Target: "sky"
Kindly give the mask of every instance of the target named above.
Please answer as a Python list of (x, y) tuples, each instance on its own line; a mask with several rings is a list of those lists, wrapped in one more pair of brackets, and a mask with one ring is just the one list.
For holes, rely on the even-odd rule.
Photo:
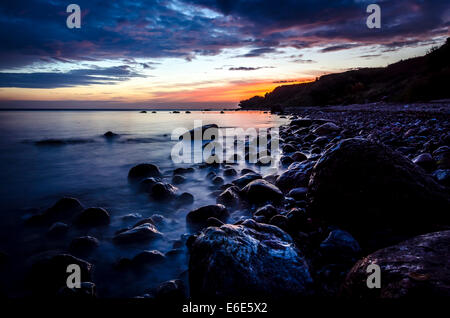
[[(225, 108), (236, 107), (240, 100), (267, 93), (279, 85), (311, 81), (325, 74), (363, 67), (381, 67), (400, 60), (425, 54), (431, 47), (443, 44), (449, 35), (450, 15), (450, 0), (186, 0), (110, 0), (106, 1), (88, 0), (1, 0), (0, 8), (0, 108)], [(366, 24), (368, 4), (377, 3), (381, 9), (381, 28), (369, 29)], [(73, 2), (81, 7), (81, 28), (68, 28), (66, 7)]]

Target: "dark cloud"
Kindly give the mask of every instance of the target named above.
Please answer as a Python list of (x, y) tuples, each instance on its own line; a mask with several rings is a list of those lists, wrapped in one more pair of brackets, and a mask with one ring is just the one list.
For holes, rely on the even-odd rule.
[[(76, 0), (83, 12), (81, 29), (69, 29), (65, 26), (67, 14), (65, 10), (69, 2), (61, 0), (46, 1), (36, 0), (2, 1), (0, 5), (0, 69), (8, 69), (26, 66), (38, 62), (56, 62), (71, 63), (79, 61), (99, 61), (103, 60), (176, 57), (190, 61), (198, 55), (215, 55), (228, 48), (249, 48), (244, 57), (255, 57), (277, 53), (288, 47), (300, 49), (318, 47), (325, 52), (347, 48), (346, 43), (358, 45), (385, 45), (387, 49), (395, 50), (404, 46), (417, 45), (434, 36), (447, 35), (448, 29), (450, 4), (448, 0), (381, 0), (376, 2), (382, 7), (382, 28), (378, 30), (366, 28), (365, 21), (367, 17), (366, 6), (373, 1), (359, 0), (280, 0), (275, 2), (271, 0), (134, 0), (95, 1), (91, 0)], [(152, 68), (150, 64), (142, 64), (143, 68)], [(402, 45), (393, 46), (396, 41)]]
[(0, 87), (42, 88), (47, 88), (68, 87), (82, 85), (103, 84), (112, 84), (129, 79), (133, 77), (143, 77), (136, 73), (128, 66), (123, 66), (104, 68), (82, 69), (78, 69), (65, 72), (46, 72), (24, 73), (8, 73), (4, 72), (0, 73)]
[(230, 67), (229, 70), (232, 71), (252, 71), (262, 69), (268, 68), (272, 68), (274, 67), (265, 66), (263, 67)]
[(320, 50), (323, 53), (331, 52), (336, 51), (344, 50), (354, 48), (360, 45), (354, 44), (338, 44), (340, 45), (335, 45), (329, 46)]

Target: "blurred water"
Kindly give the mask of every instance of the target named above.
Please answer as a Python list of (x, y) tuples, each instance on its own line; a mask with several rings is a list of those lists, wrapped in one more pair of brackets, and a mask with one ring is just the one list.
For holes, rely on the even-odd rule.
[[(229, 111), (224, 114), (214, 111), (207, 112), (193, 111), (189, 114), (182, 112), (175, 114), (168, 111), (148, 112), (144, 114), (137, 111), (0, 111), (0, 214), (1, 248), (16, 257), (15, 262), (25, 262), (28, 255), (50, 249), (66, 249), (71, 237), (78, 235), (94, 235), (102, 241), (100, 247), (90, 261), (96, 265), (96, 281), (101, 296), (131, 296), (141, 294), (159, 282), (181, 275), (187, 268), (186, 259), (182, 257), (171, 265), (142, 274), (138, 278), (113, 274), (110, 265), (120, 257), (130, 257), (145, 249), (157, 249), (165, 253), (172, 248), (173, 241), (189, 231), (186, 227), (185, 216), (188, 211), (206, 204), (215, 203), (215, 197), (207, 195), (216, 188), (204, 177), (208, 171), (197, 169), (195, 173), (187, 175), (189, 181), (179, 186), (180, 192), (188, 191), (195, 196), (194, 205), (177, 209), (153, 202), (145, 195), (135, 192), (128, 184), (127, 175), (130, 167), (145, 162), (157, 164), (170, 183), (173, 169), (183, 165), (174, 165), (170, 158), (171, 147), (177, 142), (171, 140), (171, 131), (178, 127), (193, 128), (195, 120), (202, 120), (203, 124), (216, 124), (220, 127), (261, 128), (275, 127), (285, 123), (287, 119), (257, 111), (239, 112)], [(46, 229), (28, 230), (21, 223), (29, 208), (45, 209), (64, 196), (76, 197), (86, 206), (102, 206), (111, 213), (112, 225), (106, 230), (93, 229), (82, 233), (74, 231), (66, 240), (51, 243), (42, 237)], [(136, 220), (124, 221), (122, 216), (130, 213), (138, 213), (144, 218), (156, 213), (161, 214), (170, 221), (160, 228), (167, 238), (143, 247), (124, 248), (111, 245), (110, 240), (115, 230), (137, 222)], [(35, 143), (50, 139), (59, 140), (65, 144), (44, 145)], [(108, 130), (121, 136), (110, 141), (102, 136)], [(264, 169), (253, 165), (252, 169), (265, 173)], [(8, 279), (15, 289), (22, 289)], [(20, 265), (10, 270), (20, 271)], [(225, 178), (229, 183), (233, 178)]]

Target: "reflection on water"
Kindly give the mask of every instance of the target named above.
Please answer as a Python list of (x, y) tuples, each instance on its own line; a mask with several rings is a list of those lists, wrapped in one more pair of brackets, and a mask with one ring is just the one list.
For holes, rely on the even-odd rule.
[[(208, 194), (218, 189), (206, 177), (207, 169), (196, 169), (194, 173), (186, 175), (188, 181), (178, 186), (180, 192), (190, 192), (195, 198), (193, 205), (177, 207), (169, 204), (157, 204), (146, 196), (133, 190), (127, 182), (128, 169), (137, 164), (147, 162), (157, 164), (165, 176), (167, 182), (171, 182), (173, 169), (184, 165), (174, 165), (170, 158), (171, 148), (177, 142), (171, 140), (171, 131), (178, 127), (193, 128), (194, 120), (202, 120), (203, 124), (216, 124), (220, 127), (263, 128), (278, 126), (287, 120), (260, 112), (196, 112), (175, 114), (167, 111), (140, 113), (136, 111), (0, 111), (0, 170), (1, 242), (0, 248), (12, 256), (14, 263), (22, 265), (13, 267), (19, 274), (9, 276), (17, 278), (26, 262), (27, 256), (51, 249), (66, 250), (71, 238), (82, 235), (92, 235), (100, 240), (100, 247), (89, 259), (96, 267), (94, 276), (101, 296), (128, 296), (141, 295), (161, 281), (181, 277), (187, 268), (185, 253), (171, 256), (168, 264), (157, 266), (143, 272), (129, 272), (118, 274), (111, 266), (121, 257), (131, 257), (143, 250), (157, 249), (165, 253), (172, 249), (182, 235), (188, 232), (185, 222), (185, 215), (189, 210), (203, 205), (215, 203), (215, 197)], [(63, 196), (77, 197), (85, 206), (102, 206), (111, 213), (112, 223), (107, 229), (79, 230), (71, 229), (66, 240), (53, 242), (43, 237), (45, 229), (28, 229), (20, 225), (27, 212), (26, 208), (46, 208)], [(165, 235), (164, 239), (144, 246), (118, 247), (111, 243), (111, 238), (116, 230), (132, 225), (142, 218), (148, 217), (154, 214), (161, 214), (165, 219), (158, 227)], [(106, 138), (102, 135), (109, 130), (120, 135), (116, 138)], [(252, 165), (251, 168), (265, 174), (269, 168)], [(7, 283), (14, 284), (17, 294), (22, 289), (16, 285), (13, 278), (7, 278)], [(239, 211), (232, 216), (238, 218), (246, 211)], [(230, 182), (233, 177), (224, 176), (225, 182)]]

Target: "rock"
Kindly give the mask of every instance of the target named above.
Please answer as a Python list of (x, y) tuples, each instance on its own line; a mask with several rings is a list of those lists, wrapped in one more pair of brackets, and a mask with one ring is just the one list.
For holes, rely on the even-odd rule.
[(339, 132), (341, 129), (340, 127), (333, 123), (329, 122), (327, 122), (314, 129), (312, 132), (313, 133), (317, 135), (322, 136), (328, 135)]
[(232, 186), (224, 191), (217, 197), (216, 202), (219, 204), (223, 204), (224, 206), (231, 207), (235, 207), (239, 206), (240, 202), (239, 192), (239, 188), (235, 186)]
[(29, 218), (26, 222), (28, 224), (38, 224), (47, 223), (52, 221), (69, 219), (84, 209), (82, 205), (77, 199), (69, 197), (64, 197), (59, 200), (51, 207), (40, 214), (35, 215)]
[(289, 156), (285, 155), (281, 157), (280, 161), (283, 166), (288, 166), (294, 162), (294, 160)]
[[(442, 299), (450, 296), (450, 241), (450, 231), (444, 231), (431, 233), (416, 237), (396, 245), (379, 250), (357, 262), (348, 274), (342, 287), (341, 295), (345, 297), (360, 298), (387, 298), (396, 299), (400, 298), (415, 299)], [(367, 269), (370, 264), (377, 264), (381, 270), (381, 288), (367, 288)]]
[(312, 281), (307, 264), (287, 234), (278, 228), (270, 225), (260, 224), (252, 220), (247, 220), (239, 225), (224, 225), (220, 227), (208, 227), (199, 236), (187, 242), (190, 253), (189, 270), (190, 293), (192, 297), (239, 297), (243, 296), (277, 298), (302, 296), (311, 294), (311, 287)]
[(141, 181), (139, 185), (139, 191), (143, 192), (150, 193), (153, 186), (154, 185), (159, 182), (161, 182), (161, 180), (160, 178), (156, 178), (150, 177), (151, 178), (146, 178)]
[(298, 152), (295, 152), (291, 155), (291, 159), (292, 158), (294, 162), (300, 162), (306, 160), (307, 160), (307, 159), (306, 155), (301, 152), (297, 151)]
[(158, 264), (164, 262), (166, 258), (164, 254), (159, 251), (155, 250), (148, 250), (141, 252), (132, 258), (131, 262), (132, 266), (136, 267), (140, 267)]
[(150, 193), (150, 195), (154, 200), (159, 201), (166, 201), (174, 198), (176, 195), (177, 188), (168, 183), (158, 182), (152, 186)]
[(245, 174), (239, 178), (231, 182), (240, 188), (241, 188), (245, 187), (247, 184), (253, 181), (258, 179), (262, 179), (262, 176), (259, 174), (251, 172)]
[(330, 232), (328, 236), (320, 245), (321, 254), (322, 253), (334, 258), (341, 258), (344, 256), (352, 256), (356, 255), (361, 251), (360, 247), (358, 243), (351, 234), (345, 231), (337, 229)]
[(268, 204), (256, 210), (254, 214), (256, 216), (262, 216), (268, 220), (269, 220), (278, 213), (277, 209), (272, 205), (270, 204)]
[(307, 192), (308, 192), (308, 188), (304, 187), (298, 187), (300, 188), (295, 188), (290, 191), (289, 190), (288, 196), (293, 198), (298, 201), (307, 199), (306, 198)]
[(300, 163), (294, 163), (289, 166), (289, 168), (278, 177), (275, 183), (277, 187), (286, 192), (294, 188), (300, 187), (304, 187), (308, 186), (308, 184), (311, 172), (314, 165), (314, 161), (304, 161)]
[(172, 182), (177, 185), (180, 184), (184, 183), (186, 180), (186, 178), (180, 175), (174, 175), (172, 178)]
[(226, 222), (229, 216), (228, 211), (224, 205), (220, 204), (210, 205), (204, 206), (192, 211), (187, 214), (186, 219), (189, 224), (200, 226), (200, 227), (205, 226), (208, 218), (213, 217), (222, 221), (222, 222)]
[(268, 202), (279, 203), (284, 197), (281, 191), (274, 185), (262, 179), (258, 179), (253, 181), (248, 184), (242, 189), (242, 193), (246, 200), (247, 200), (251, 203), (259, 204)]
[(435, 224), (449, 224), (449, 205), (448, 198), (441, 187), (429, 176), (419, 169), (409, 160), (398, 153), (385, 146), (362, 139), (356, 138), (344, 140), (336, 146), (326, 151), (315, 166), (310, 180), (308, 196), (310, 200), (309, 209), (312, 216), (323, 220), (344, 230), (351, 232), (363, 247), (380, 248), (433, 229)]
[(277, 214), (270, 219), (269, 224), (273, 225), (283, 230), (287, 231), (288, 229), (288, 219), (287, 217), (283, 215)]
[(141, 180), (145, 178), (152, 177), (161, 177), (162, 175), (159, 169), (156, 165), (152, 164), (139, 164), (139, 165), (132, 167), (129, 172), (128, 177), (131, 180)]
[(184, 192), (176, 198), (176, 203), (179, 205), (188, 204), (192, 204), (194, 201), (194, 196), (191, 194), (187, 192)]
[(48, 237), (59, 238), (67, 234), (69, 227), (68, 225), (62, 222), (54, 222), (50, 227), (47, 232)]
[(210, 140), (208, 139), (203, 139), (203, 136), (208, 129), (208, 133), (212, 133), (210, 134), (213, 135), (217, 136), (218, 134), (218, 125), (214, 124), (208, 124), (200, 127), (195, 128), (191, 130), (187, 133), (183, 135), (180, 136), (180, 139), (186, 139), (189, 135), (192, 140), (196, 139), (201, 140)]
[(186, 292), (186, 288), (182, 280), (176, 279), (177, 280), (172, 280), (164, 282), (159, 285), (156, 290), (155, 296), (156, 300), (161, 301), (170, 301), (170, 303), (176, 303), (185, 301), (187, 297)]
[(76, 255), (87, 255), (97, 248), (99, 245), (99, 241), (95, 237), (89, 236), (84, 236), (73, 239), (69, 246), (69, 252), (70, 252)]
[(445, 186), (450, 186), (450, 169), (444, 169), (446, 170), (441, 169), (437, 169), (439, 170), (434, 171), (432, 175), (439, 183)]
[(83, 282), (80, 284), (80, 288), (69, 288), (66, 286), (59, 290), (57, 296), (59, 297), (73, 299), (94, 299), (97, 297), (96, 292), (96, 286), (94, 283), (90, 282)]
[(102, 135), (106, 138), (110, 139), (114, 138), (119, 137), (119, 135), (110, 131), (107, 132), (103, 134), (105, 135)]
[(249, 173), (255, 174), (257, 173), (252, 170), (247, 168), (245, 168), (241, 170), (241, 174), (242, 176)]
[(108, 225), (110, 222), (110, 215), (105, 209), (97, 207), (92, 208), (88, 208), (81, 212), (76, 218), (74, 222), (76, 225), (84, 227), (92, 227)]
[(295, 153), (297, 151), (296, 147), (292, 146), (294, 145), (289, 144), (285, 144), (282, 148), (283, 153)]
[(83, 260), (77, 258), (69, 254), (60, 254), (53, 252), (48, 252), (33, 257), (31, 260), (32, 264), (26, 278), (27, 284), (36, 295), (41, 297), (46, 295), (49, 296), (55, 296), (58, 291), (63, 287), (65, 287), (68, 276), (67, 269), (69, 265), (74, 264), (80, 266), (81, 282), (87, 282), (91, 281), (91, 273), (93, 266), (89, 263)]
[(223, 173), (225, 177), (226, 176), (233, 176), (237, 175), (237, 173), (235, 169), (233, 168), (229, 168), (225, 169)]
[(219, 227), (223, 225), (224, 225), (224, 223), (218, 219), (213, 217), (209, 217), (211, 218), (208, 218), (206, 223), (207, 225), (207, 227), (212, 226)]
[(412, 160), (413, 162), (427, 171), (432, 171), (436, 164), (435, 163), (430, 153), (423, 153), (416, 157)]
[(115, 244), (142, 243), (147, 242), (155, 239), (159, 239), (163, 237), (163, 234), (157, 230), (155, 226), (149, 223), (145, 223), (132, 228), (133, 229), (126, 230), (114, 236), (113, 240)]
[[(288, 233), (294, 233), (298, 231), (308, 231), (309, 233), (310, 228), (307, 215), (305, 210), (301, 208), (292, 208), (286, 215), (286, 220), (282, 221), (283, 222), (282, 226), (286, 226)], [(274, 223), (270, 222), (272, 223), (270, 224), (276, 224)]]
[(220, 185), (224, 184), (224, 179), (222, 177), (216, 176), (212, 179), (212, 183), (215, 185)]

